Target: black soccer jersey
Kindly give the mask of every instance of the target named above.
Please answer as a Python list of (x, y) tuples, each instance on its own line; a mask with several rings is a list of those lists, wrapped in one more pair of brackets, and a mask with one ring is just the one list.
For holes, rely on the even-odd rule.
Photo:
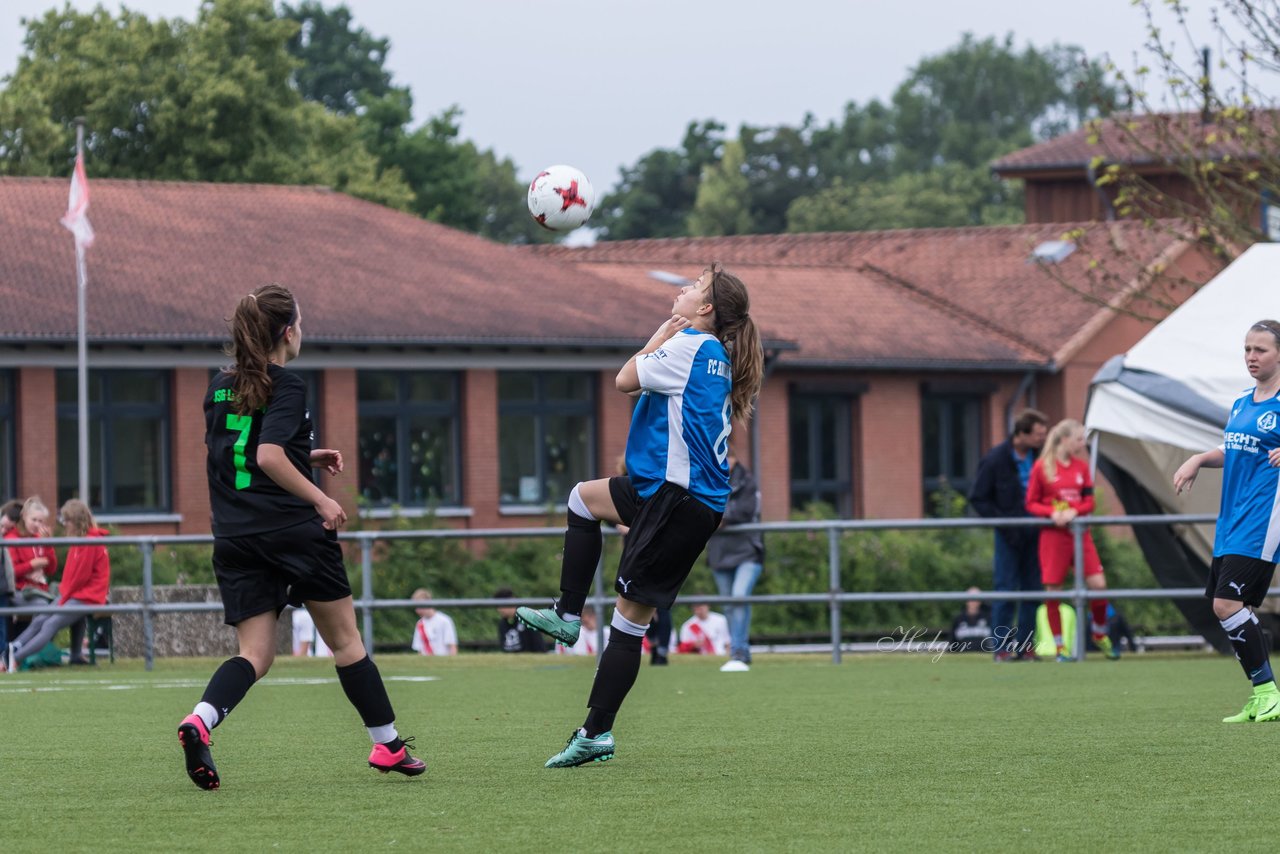
[(207, 468), (214, 535), (226, 537), (263, 533), (294, 525), (317, 515), (313, 505), (289, 492), (274, 482), (257, 466), (258, 446), (263, 443), (282, 446), (290, 462), (306, 477), (310, 478), (310, 457), (313, 428), (306, 402), (305, 384), (300, 378), (279, 366), (268, 364), (268, 375), (271, 381), (271, 395), (267, 406), (248, 415), (239, 415), (234, 408), (233, 374), (219, 372), (211, 382), (204, 403), (206, 423)]

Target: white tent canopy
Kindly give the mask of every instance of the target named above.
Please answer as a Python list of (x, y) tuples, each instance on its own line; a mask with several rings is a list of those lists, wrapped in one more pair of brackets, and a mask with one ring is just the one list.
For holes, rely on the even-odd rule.
[[(1202, 470), (1191, 492), (1177, 497), (1172, 488), (1173, 471), (1190, 455), (1220, 445), (1231, 402), (1254, 385), (1244, 366), (1243, 341), (1249, 327), (1260, 319), (1280, 317), (1280, 244), (1259, 244), (1250, 248), (1123, 355), (1110, 360), (1093, 380), (1084, 424), (1097, 441), (1101, 460), (1133, 480), (1116, 486), (1129, 512), (1217, 513), (1220, 495), (1220, 470)], [(1212, 555), (1213, 525), (1182, 526), (1173, 533), (1206, 569)], [(1152, 558), (1151, 532), (1137, 531), (1158, 578), (1162, 574)]]

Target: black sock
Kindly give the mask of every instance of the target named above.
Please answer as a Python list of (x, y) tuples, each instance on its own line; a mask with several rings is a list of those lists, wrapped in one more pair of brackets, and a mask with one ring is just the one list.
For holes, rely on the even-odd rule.
[(368, 728), (384, 726), (394, 723), (395, 717), (394, 712), (378, 669), (372, 660), (367, 655), (362, 659), (350, 665), (336, 667), (339, 680), (346, 695), (359, 714), (364, 725)]
[(560, 587), (561, 595), (556, 605), (556, 612), (562, 616), (566, 614), (581, 615), (601, 556), (603, 540), (599, 520), (588, 519), (568, 510), (568, 526), (565, 534)]
[[(1272, 672), (1264, 636), (1256, 618), (1245, 608), (1222, 623), (1239, 661), (1246, 675), (1254, 685), (1265, 684), (1273, 680)], [(1228, 624), (1237, 624), (1231, 628), (1227, 628)]]
[(588, 704), (590, 710), (584, 726), (587, 736), (592, 738), (611, 730), (618, 710), (637, 678), (641, 662), (642, 638), (624, 633), (614, 627), (598, 666)]
[(252, 664), (245, 658), (237, 656), (223, 662), (212, 676), (202, 697), (202, 701), (215, 707), (219, 713), (219, 718), (215, 726), (220, 725), (245, 696), (256, 680), (256, 672)]

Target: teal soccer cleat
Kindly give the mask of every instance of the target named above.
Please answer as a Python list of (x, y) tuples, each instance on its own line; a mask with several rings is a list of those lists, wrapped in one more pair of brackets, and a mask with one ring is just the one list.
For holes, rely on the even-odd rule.
[(610, 759), (614, 756), (615, 742), (611, 732), (605, 732), (594, 738), (588, 738), (582, 729), (574, 731), (563, 750), (546, 762), (544, 767), (550, 768), (579, 766), (593, 761), (602, 762)]
[(527, 626), (559, 641), (565, 645), (572, 647), (578, 640), (581, 627), (580, 621), (567, 621), (561, 618), (553, 608), (537, 609), (523, 606), (516, 609), (516, 618)]

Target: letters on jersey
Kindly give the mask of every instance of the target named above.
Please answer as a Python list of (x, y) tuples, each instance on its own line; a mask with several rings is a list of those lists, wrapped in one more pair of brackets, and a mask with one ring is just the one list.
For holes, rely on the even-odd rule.
[(1233, 404), (1223, 440), (1224, 466), (1220, 514), (1216, 531), (1214, 556), (1237, 555), (1275, 562), (1277, 549), (1280, 544), (1280, 470), (1270, 464), (1268, 452), (1280, 446), (1280, 397), (1255, 403), (1252, 389)]
[(634, 411), (626, 449), (627, 472), (642, 498), (649, 498), (666, 480), (676, 484), (717, 511), (723, 511), (729, 494), (728, 465), (728, 440), (732, 422), (729, 399), (732, 371), (726, 350), (715, 336), (689, 328), (676, 334), (659, 349), (636, 360), (642, 392)]
[(312, 423), (306, 405), (305, 382), (280, 366), (270, 364), (271, 396), (266, 408), (244, 415), (234, 412), (233, 374), (220, 371), (211, 381), (204, 403), (206, 425), (207, 467), (212, 516), (212, 531), (215, 536), (240, 536), (278, 530), (310, 519), (316, 515), (315, 507), (276, 484), (257, 465), (259, 444), (281, 445), (290, 462), (307, 478), (311, 477), (310, 457), (312, 438)]

